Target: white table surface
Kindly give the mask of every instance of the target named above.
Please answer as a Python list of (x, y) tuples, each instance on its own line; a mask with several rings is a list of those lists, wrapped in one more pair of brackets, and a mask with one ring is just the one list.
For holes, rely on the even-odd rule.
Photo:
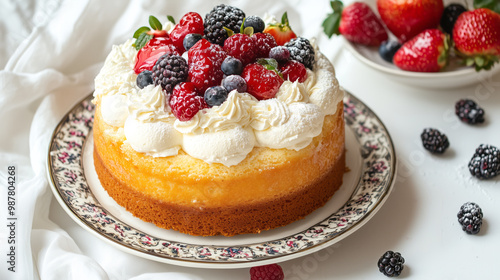
[[(437, 90), (407, 86), (393, 81), (356, 60), (347, 50), (342, 49), (333, 60), (340, 84), (370, 107), (382, 119), (389, 131), (395, 144), (398, 163), (398, 172), (393, 192), (378, 213), (360, 229), (338, 243), (313, 254), (281, 263), (287, 280), (308, 279), (388, 279), (377, 270), (377, 260), (387, 250), (399, 251), (406, 260), (404, 272), (399, 279), (499, 279), (498, 259), (500, 228), (500, 176), (494, 179), (481, 181), (471, 177), (467, 165), (476, 147), (482, 143), (500, 147), (500, 74), (471, 86), (446, 90)], [(187, 268), (156, 262), (127, 254), (89, 233), (70, 218), (54, 198), (47, 207), (48, 218), (68, 234), (75, 242), (81, 253), (95, 260), (108, 274), (109, 279), (128, 279), (146, 272), (181, 272), (204, 279), (249, 279), (249, 269), (230, 269), (224, 270)], [(461, 205), (469, 200), (477, 203), (483, 208), (484, 220), (480, 234), (474, 236), (468, 235), (462, 231), (457, 221), (456, 215)], [(486, 110), (486, 120), (484, 124), (472, 126), (460, 122), (454, 113), (454, 103), (461, 98), (473, 98)], [(432, 155), (421, 146), (420, 134), (425, 127), (436, 127), (447, 135), (450, 141), (450, 148), (442, 155)], [(118, 272), (115, 268), (121, 262), (134, 265), (123, 266)]]

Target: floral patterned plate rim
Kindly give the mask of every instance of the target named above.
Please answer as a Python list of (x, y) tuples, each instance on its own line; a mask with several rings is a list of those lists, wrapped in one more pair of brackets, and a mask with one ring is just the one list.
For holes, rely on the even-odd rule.
[[(348, 199), (341, 207), (319, 222), (307, 228), (280, 238), (261, 242), (226, 245), (205, 245), (200, 242), (193, 243), (171, 240), (156, 236), (130, 225), (116, 217), (102, 205), (93, 193), (85, 175), (83, 160), (85, 143), (92, 131), (94, 108), (91, 94), (75, 105), (63, 118), (54, 131), (49, 147), (47, 172), (53, 193), (63, 208), (75, 222), (90, 232), (129, 253), (153, 260), (182, 266), (210, 268), (240, 268), (279, 262), (303, 256), (325, 248), (341, 240), (361, 227), (380, 209), (388, 197), (393, 187), (396, 173), (396, 155), (392, 140), (385, 126), (372, 110), (352, 94), (346, 92), (344, 100), (344, 115), (346, 127), (354, 137), (360, 150), (354, 153), (359, 153), (360, 171)], [(205, 243), (213, 244), (209, 240)]]

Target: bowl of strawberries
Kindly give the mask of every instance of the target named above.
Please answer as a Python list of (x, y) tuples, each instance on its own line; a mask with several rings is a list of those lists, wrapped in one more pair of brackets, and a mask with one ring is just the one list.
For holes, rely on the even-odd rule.
[(419, 1), (405, 0), (363, 0), (344, 5), (341, 1), (331, 1), (333, 12), (328, 15), (323, 24), (325, 33), (329, 36), (336, 34), (344, 37), (346, 47), (358, 59), (365, 64), (397, 81), (414, 86), (430, 88), (454, 88), (481, 83), (496, 74), (500, 69), (500, 5), (495, 1), (470, 0), (463, 4), (446, 0), (423, 0)]

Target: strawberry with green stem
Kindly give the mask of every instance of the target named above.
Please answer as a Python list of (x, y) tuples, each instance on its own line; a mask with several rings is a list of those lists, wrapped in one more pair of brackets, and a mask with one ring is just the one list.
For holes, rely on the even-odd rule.
[(296, 35), (291, 28), (289, 22), (287, 14), (287, 12), (286, 12), (282, 15), (281, 22), (277, 22), (269, 25), (265, 28), (263, 32), (266, 33), (271, 34), (274, 38), (278, 46), (282, 46), (283, 45), (292, 39), (297, 37)]

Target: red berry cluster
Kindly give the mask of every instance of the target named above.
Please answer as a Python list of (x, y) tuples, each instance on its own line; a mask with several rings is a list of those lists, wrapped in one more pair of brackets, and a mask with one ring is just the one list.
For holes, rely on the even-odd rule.
[[(305, 66), (300, 62), (290, 59), (290, 52), (276, 42), (276, 37), (283, 44), (296, 36), (288, 25), (288, 20), (285, 12), (286, 26), (286, 31), (281, 31), (283, 25), (269, 26), (263, 31), (264, 22), (255, 16), (247, 23), (243, 22), (240, 33), (233, 34), (232, 30), (226, 28), (229, 36), (225, 39), (222, 45), (212, 43), (203, 36), (206, 32), (202, 18), (198, 13), (188, 12), (179, 22), (170, 33), (161, 30), (161, 25), (155, 17), (150, 17), (150, 22), (153, 32), (148, 28), (138, 30), (134, 36), (137, 40), (135, 45), (138, 50), (134, 71), (144, 77), (149, 75), (159, 58), (166, 54), (181, 56), (186, 50), (188, 54), (188, 74), (185, 80), (178, 81), (171, 92), (164, 92), (167, 96), (172, 113), (181, 121), (190, 120), (198, 111), (208, 107), (220, 105), (227, 97), (230, 90), (246, 91), (260, 100), (274, 98), (284, 80), (303, 82), (308, 75)], [(175, 67), (169, 67), (169, 72), (157, 67), (153, 70), (168, 76)], [(151, 79), (141, 79), (141, 88), (148, 85), (143, 83)], [(158, 75), (152, 75), (153, 80)]]

